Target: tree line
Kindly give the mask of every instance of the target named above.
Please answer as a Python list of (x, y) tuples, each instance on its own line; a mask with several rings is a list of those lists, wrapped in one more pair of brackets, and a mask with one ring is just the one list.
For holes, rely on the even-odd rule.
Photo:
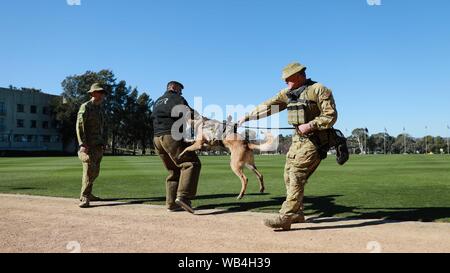
[[(448, 153), (450, 152), (449, 139), (438, 136), (428, 136), (421, 138), (415, 138), (408, 134), (400, 134), (395, 137), (390, 135), (386, 132), (370, 134), (367, 128), (357, 128), (352, 131), (351, 136), (347, 136), (347, 141), (350, 153), (355, 154), (420, 154), (431, 153), (435, 154)], [(279, 135), (279, 141), (278, 152), (283, 154), (287, 153), (291, 144), (291, 136), (287, 136)]]
[(433, 136), (429, 135), (422, 138), (416, 138), (406, 133), (400, 134), (396, 137), (389, 135), (387, 132), (377, 133), (370, 135), (367, 128), (358, 128), (353, 130), (351, 135), (348, 139), (349, 146), (353, 153), (360, 154), (401, 154), (405, 153), (412, 154), (419, 154), (432, 153), (436, 154), (445, 153), (449, 153), (449, 139), (439, 136)]

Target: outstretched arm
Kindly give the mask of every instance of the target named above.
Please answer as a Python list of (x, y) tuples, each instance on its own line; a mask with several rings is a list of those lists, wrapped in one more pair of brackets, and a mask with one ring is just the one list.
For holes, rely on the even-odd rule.
[(246, 122), (252, 120), (258, 120), (264, 118), (282, 111), (287, 108), (288, 99), (287, 95), (288, 89), (284, 89), (275, 96), (259, 105), (253, 110), (240, 119), (238, 124), (241, 125)]

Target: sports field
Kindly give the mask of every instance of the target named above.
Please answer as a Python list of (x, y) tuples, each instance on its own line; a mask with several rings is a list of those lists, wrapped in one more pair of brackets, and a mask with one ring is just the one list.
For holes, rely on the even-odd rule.
[[(397, 220), (450, 222), (450, 157), (439, 155), (399, 155), (379, 156), (353, 156), (345, 166), (338, 166), (332, 156), (325, 160), (310, 180), (306, 188), (305, 210), (307, 215), (316, 215), (320, 217), (330, 217)], [(229, 168), (229, 157), (201, 157), (202, 170), (198, 191), (198, 198), (192, 203), (197, 210), (210, 209), (221, 209), (229, 212), (242, 211), (277, 212), (285, 196), (285, 190), (282, 178), (283, 172), (284, 156), (257, 156), (256, 164), (265, 177), (266, 194), (259, 194), (256, 177), (250, 172), (246, 171), (249, 181), (249, 188), (243, 200), (236, 200), (240, 187), (240, 181)], [(0, 158), (0, 193), (6, 193), (76, 198), (79, 194), (81, 179), (81, 165), (77, 157), (53, 157), (51, 158)], [(133, 204), (164, 204), (165, 189), (164, 182), (166, 172), (159, 158), (147, 156), (143, 157), (104, 157), (102, 164), (102, 170), (93, 192), (103, 198), (115, 199)]]

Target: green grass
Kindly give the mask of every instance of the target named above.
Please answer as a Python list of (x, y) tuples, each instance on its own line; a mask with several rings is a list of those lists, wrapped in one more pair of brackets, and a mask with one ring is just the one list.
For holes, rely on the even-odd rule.
[[(394, 155), (390, 156), (353, 156), (345, 166), (338, 166), (332, 156), (323, 162), (306, 187), (305, 209), (307, 214), (315, 214), (325, 217), (330, 216), (368, 218), (382, 218), (398, 220), (431, 221), (441, 221), (450, 222), (450, 157), (434, 155)], [(285, 190), (282, 178), (285, 159), (281, 156), (263, 156), (256, 159), (257, 165), (265, 177), (267, 194), (258, 194), (258, 184), (255, 176), (247, 170), (249, 185), (246, 196), (242, 201), (235, 200), (240, 188), (240, 180), (229, 170), (229, 157), (202, 157), (202, 171), (198, 189), (198, 198), (193, 202), (197, 209), (221, 208), (228, 212), (249, 210), (267, 212), (277, 211), (285, 197)], [(81, 181), (81, 165), (77, 157), (53, 157), (51, 158), (0, 158), (0, 193), (10, 193), (77, 198), (79, 194)], [(104, 198), (119, 199), (132, 204), (141, 203), (164, 204), (165, 196), (164, 182), (166, 171), (158, 157), (104, 157), (102, 164), (102, 170), (94, 188), (94, 193)]]

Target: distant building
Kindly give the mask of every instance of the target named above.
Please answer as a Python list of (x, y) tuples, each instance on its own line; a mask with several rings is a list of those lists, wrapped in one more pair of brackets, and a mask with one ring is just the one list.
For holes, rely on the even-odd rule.
[(58, 124), (51, 112), (50, 108), (50, 104), (53, 99), (58, 96), (47, 94), (33, 90), (24, 89), (20, 90), (14, 89), (0, 88), (0, 151), (10, 150), (19, 151), (63, 151), (63, 146), (58, 128)]

